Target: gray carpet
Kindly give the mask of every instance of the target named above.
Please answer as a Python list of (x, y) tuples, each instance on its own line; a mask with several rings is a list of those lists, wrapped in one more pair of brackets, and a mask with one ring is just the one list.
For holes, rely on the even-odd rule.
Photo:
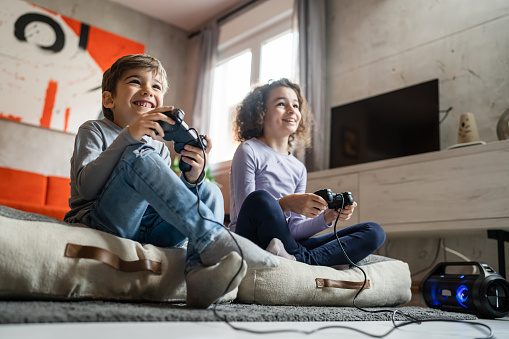
[[(104, 301), (0, 301), (0, 324), (15, 323), (47, 323), (70, 322), (126, 322), (149, 321), (221, 321), (215, 314), (212, 307), (205, 310), (190, 309), (182, 304), (150, 303), (131, 303)], [(387, 321), (391, 319), (392, 313), (367, 313), (352, 307), (323, 307), (250, 305), (233, 303), (220, 305), (216, 308), (218, 313), (222, 317), (226, 317), (230, 321), (253, 322), (314, 321)], [(398, 310), (421, 320), (431, 319), (474, 320), (478, 318), (468, 314), (448, 312), (420, 307), (400, 307), (387, 309)], [(403, 316), (397, 315), (396, 320), (401, 321), (406, 320)], [(369, 308), (369, 310), (378, 310), (381, 308)]]

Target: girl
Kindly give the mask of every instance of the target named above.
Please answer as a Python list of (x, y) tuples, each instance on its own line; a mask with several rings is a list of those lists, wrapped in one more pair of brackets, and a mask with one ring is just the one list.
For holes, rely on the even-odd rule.
[[(235, 136), (241, 143), (236, 151), (231, 165), (230, 186), (231, 201), (230, 206), (231, 221), (230, 229), (272, 253), (286, 258), (314, 265), (332, 266), (345, 265), (349, 263), (345, 257), (333, 233), (312, 237), (317, 233), (332, 226), (340, 212), (328, 208), (325, 200), (315, 194), (305, 193), (307, 174), (305, 167), (290, 151), (293, 141), (298, 140), (308, 147), (310, 123), (312, 116), (305, 99), (302, 94), (300, 86), (284, 78), (255, 88), (238, 107), (235, 125)], [(337, 233), (348, 256), (356, 263), (380, 247), (386, 238), (382, 228), (376, 223), (368, 222), (343, 229)], [(353, 206), (345, 206), (338, 220), (347, 221), (358, 204), (354, 202)]]

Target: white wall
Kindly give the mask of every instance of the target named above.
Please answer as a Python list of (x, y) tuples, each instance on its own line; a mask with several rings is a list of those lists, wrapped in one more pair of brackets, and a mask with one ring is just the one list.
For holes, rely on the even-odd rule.
[(328, 41), (327, 60), (327, 99), (329, 108), (437, 78), (439, 79), (440, 109), (454, 108), (441, 126), (441, 149), (456, 144), (460, 115), (469, 112), (474, 113), (481, 140), (488, 142), (497, 140), (496, 121), (509, 106), (509, 65), (507, 56), (509, 52), (509, 40), (506, 35), (509, 30), (509, 2), (505, 0), (367, 0), (360, 1), (331, 0), (327, 2), (328, 13), (327, 22)]
[[(192, 90), (194, 83), (187, 84), (188, 77), (187, 73), (192, 71), (193, 65), (188, 65), (190, 41), (183, 30), (134, 11), (126, 7), (104, 0), (31, 0), (32, 3), (88, 24), (119, 35), (144, 44), (145, 52), (159, 59), (167, 71), (170, 88), (164, 99), (165, 104), (172, 105), (183, 108), (187, 112), (186, 121), (191, 118)], [(74, 139), (74, 135), (0, 119), (0, 166), (14, 168), (49, 175), (69, 176), (69, 160), (72, 154)], [(1, 3), (5, 5), (16, 0), (8, 0)]]

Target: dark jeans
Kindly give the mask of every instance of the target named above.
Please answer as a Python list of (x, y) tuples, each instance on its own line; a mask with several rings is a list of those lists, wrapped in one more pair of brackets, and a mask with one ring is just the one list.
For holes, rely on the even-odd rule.
[[(295, 256), (297, 261), (313, 265), (331, 266), (349, 264), (336, 239), (334, 232), (297, 241), (293, 237), (288, 228), (285, 217), (277, 200), (267, 192), (262, 190), (252, 192), (245, 200), (239, 213), (236, 226), (236, 233), (252, 241), (265, 250), (272, 239), (277, 238), (281, 240), (287, 252)], [(336, 232), (348, 256), (354, 263), (360, 261), (380, 247), (385, 240), (385, 232), (377, 223), (367, 222), (342, 229)]]

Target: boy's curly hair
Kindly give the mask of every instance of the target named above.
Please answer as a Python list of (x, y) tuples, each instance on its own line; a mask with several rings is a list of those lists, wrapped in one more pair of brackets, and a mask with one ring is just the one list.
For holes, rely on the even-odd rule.
[[(168, 89), (167, 74), (160, 61), (152, 56), (145, 54), (134, 54), (124, 56), (118, 59), (109, 69), (104, 72), (102, 82), (102, 92), (109, 91), (114, 97), (116, 94), (116, 87), (122, 76), (127, 71), (133, 69), (140, 69), (149, 70), (160, 76), (162, 85), (163, 95)], [(102, 110), (104, 115), (108, 120), (113, 121), (114, 119), (113, 112), (108, 108), (102, 106)]]
[(247, 95), (237, 108), (237, 112), (234, 124), (234, 134), (237, 141), (242, 142), (250, 139), (254, 137), (257, 138), (264, 136), (264, 123), (267, 109), (266, 102), (270, 91), (275, 88), (283, 86), (293, 89), (297, 95), (300, 111), (302, 117), (296, 132), (289, 137), (288, 144), (289, 148), (291, 148), (294, 140), (296, 139), (306, 147), (310, 147), (310, 132), (313, 122), (313, 115), (309, 110), (309, 106), (302, 93), (301, 87), (297, 84), (285, 78), (276, 81), (272, 81), (267, 84), (256, 87)]

